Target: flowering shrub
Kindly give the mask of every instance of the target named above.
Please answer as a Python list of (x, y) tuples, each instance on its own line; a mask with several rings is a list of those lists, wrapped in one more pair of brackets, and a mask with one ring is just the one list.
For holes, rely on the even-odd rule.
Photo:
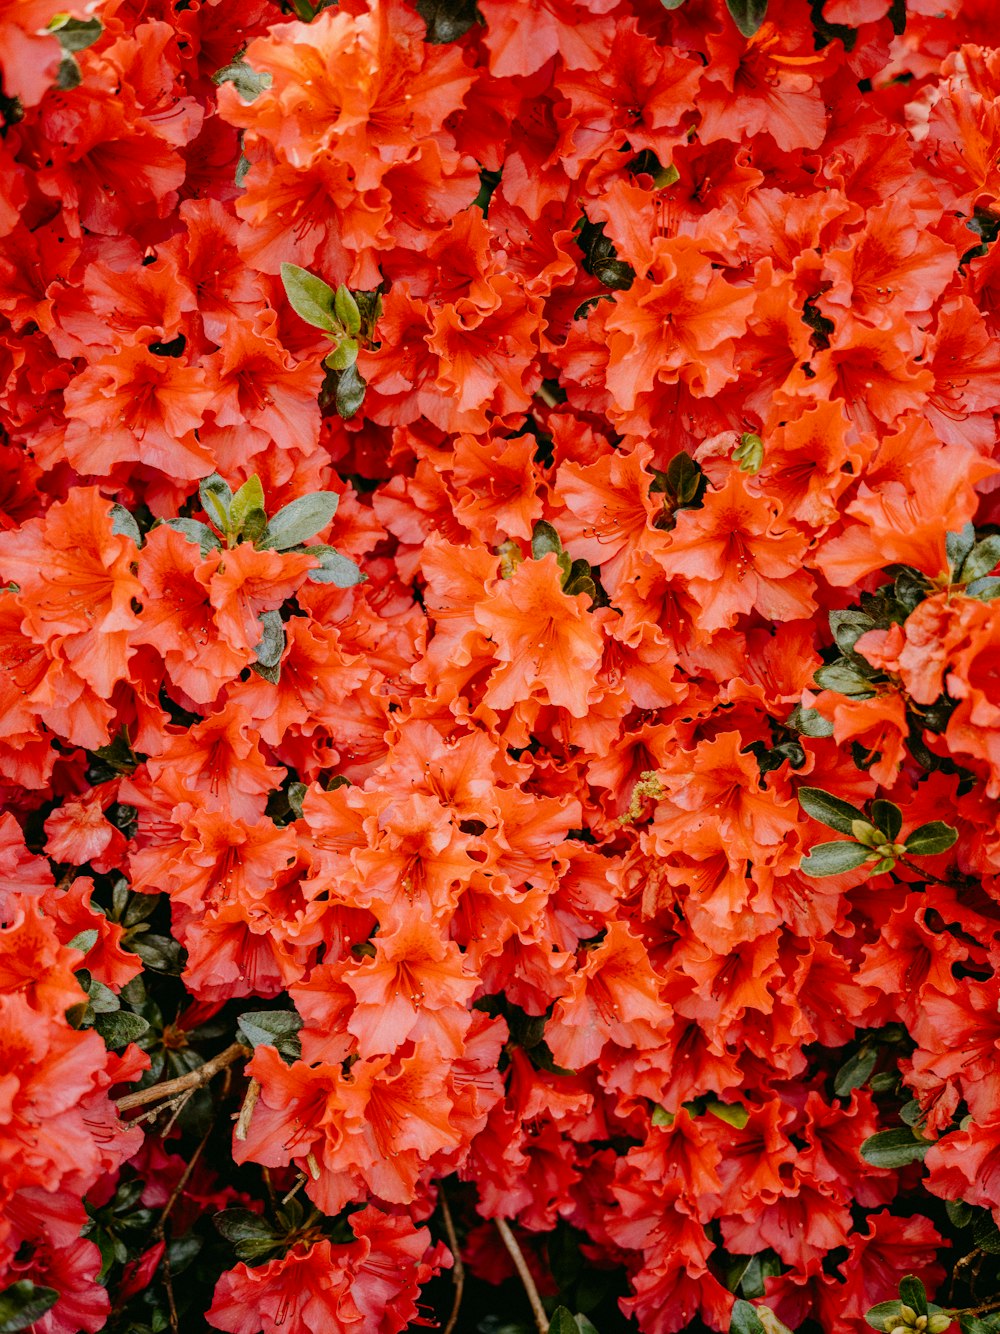
[(1000, 447), (1000, 49), (990, 0), (289, 0), (84, 0), (0, 2), (0, 454), (0, 1183), (0, 1330), (394, 1334), (412, 1323), (492, 1334), (707, 1330), (1000, 1331)]

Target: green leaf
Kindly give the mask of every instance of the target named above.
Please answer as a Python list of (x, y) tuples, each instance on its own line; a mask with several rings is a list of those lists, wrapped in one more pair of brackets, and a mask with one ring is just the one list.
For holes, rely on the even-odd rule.
[(63, 50), (68, 53), (74, 53), (88, 48), (96, 42), (103, 31), (103, 26), (100, 20), (96, 18), (82, 20), (59, 14), (49, 22), (48, 31), (57, 38)]
[(825, 825), (843, 834), (851, 834), (853, 822), (857, 820), (868, 821), (863, 812), (824, 790), (806, 786), (800, 786), (797, 791), (797, 799), (803, 810), (813, 818)]
[(1000, 1254), (1000, 1230), (991, 1215), (984, 1211), (976, 1215), (973, 1223), (972, 1236), (975, 1247), (990, 1254)]
[(257, 72), (239, 56), (231, 62), (221, 68), (212, 75), (212, 80), (218, 87), (228, 82), (232, 83), (241, 100), (245, 103), (251, 103), (272, 84), (272, 75), (268, 72)]
[(744, 1128), (749, 1120), (749, 1113), (746, 1107), (740, 1103), (728, 1104), (715, 1100), (711, 1100), (706, 1103), (705, 1110), (724, 1122), (738, 1129)]
[(684, 2), (684, 0), (661, 0), (661, 3), (666, 10), (674, 10), (680, 7)]
[(214, 1215), (213, 1222), (218, 1231), (233, 1244), (238, 1259), (248, 1264), (252, 1264), (272, 1252), (285, 1246), (285, 1236), (276, 1231), (266, 1219), (246, 1209), (229, 1209)]
[(834, 724), (815, 709), (799, 705), (792, 712), (786, 721), (786, 725), (802, 735), (813, 738), (824, 738), (832, 736), (834, 732)]
[(1000, 577), (991, 577), (993, 576), (975, 580), (966, 586), (965, 594), (978, 600), (988, 601), (1000, 596)]
[(146, 933), (129, 939), (129, 948), (136, 953), (147, 967), (166, 974), (177, 975), (182, 971), (181, 947), (178, 942), (169, 937), (151, 933)]
[(575, 1318), (565, 1306), (559, 1306), (553, 1313), (549, 1321), (548, 1334), (579, 1334), (579, 1327)]
[(924, 1285), (920, 1279), (913, 1275), (907, 1275), (900, 1279), (899, 1288), (900, 1301), (916, 1310), (918, 1316), (926, 1315), (928, 1311), (928, 1305), (926, 1291)]
[(856, 843), (835, 841), (814, 846), (800, 862), (800, 869), (806, 875), (812, 878), (820, 878), (844, 873), (858, 868), (866, 863), (871, 855), (868, 849)]
[(202, 555), (207, 556), (209, 552), (220, 547), (221, 543), (216, 533), (204, 523), (188, 518), (174, 518), (163, 521), (164, 525), (182, 534), (186, 540), (199, 545)]
[(887, 836), (887, 841), (891, 842), (895, 841), (902, 827), (902, 812), (896, 804), (882, 799), (876, 799), (872, 804), (872, 823)]
[(865, 1314), (865, 1319), (868, 1324), (884, 1334), (889, 1327), (888, 1322), (890, 1318), (897, 1319), (901, 1317), (901, 1307), (902, 1303), (898, 1300), (890, 1300), (873, 1305)]
[(338, 415), (344, 420), (351, 420), (363, 404), (367, 383), (359, 373), (355, 363), (338, 373), (339, 377), (336, 389), (335, 404)]
[(341, 588), (348, 588), (367, 581), (367, 577), (353, 560), (336, 551), (333, 547), (321, 544), (309, 546), (304, 549), (307, 553), (315, 556), (321, 561), (320, 568), (309, 571), (307, 577), (311, 582), (330, 583)]
[(870, 698), (876, 694), (870, 679), (865, 675), (861, 667), (843, 658), (820, 668), (814, 673), (814, 682), (822, 688), (851, 697)]
[(872, 616), (860, 611), (849, 609), (831, 612), (828, 619), (837, 647), (845, 654), (851, 654), (857, 641), (865, 632), (876, 627), (876, 623)]
[(244, 541), (255, 544), (267, 528), (267, 516), (262, 508), (254, 507), (249, 510), (243, 520), (240, 534)]
[(230, 518), (231, 530), (235, 533), (242, 533), (247, 517), (254, 510), (264, 511), (264, 495), (262, 485), (258, 476), (254, 474), (242, 485), (232, 498), (230, 505)]
[(416, 0), (416, 9), (426, 25), (426, 41), (432, 44), (444, 44), (459, 40), (472, 26), (476, 20), (476, 0)]
[(307, 270), (291, 263), (282, 263), (280, 272), (285, 291), (291, 306), (299, 316), (309, 324), (329, 332), (338, 332), (341, 327), (335, 312), (335, 294), (332, 288), (321, 279)]
[(334, 303), (334, 311), (338, 320), (348, 334), (353, 336), (359, 334), (361, 327), (361, 316), (358, 304), (353, 295), (345, 284), (340, 284), (336, 292)]
[(68, 947), (79, 950), (85, 954), (90, 950), (97, 941), (99, 932), (96, 928), (91, 928), (78, 933), (67, 943)]
[(0, 1291), (0, 1334), (13, 1334), (27, 1329), (44, 1315), (58, 1300), (59, 1294), (55, 1289), (39, 1286), (28, 1280), (21, 1280)]
[(119, 504), (114, 504), (110, 511), (112, 522), (112, 532), (117, 535), (123, 535), (129, 537), (138, 548), (142, 546), (142, 536), (140, 528), (133, 515), (124, 507)]
[(934, 821), (921, 826), (912, 832), (905, 841), (904, 845), (908, 854), (919, 856), (940, 854), (951, 848), (957, 840), (957, 829), (941, 821)]
[(274, 1011), (246, 1012), (237, 1019), (238, 1027), (254, 1048), (260, 1045), (273, 1046), (283, 1058), (290, 1061), (301, 1057), (301, 1044), (297, 1035), (302, 1026), (302, 1019), (295, 1011)]
[(129, 1011), (119, 1010), (113, 1013), (96, 1015), (94, 1026), (109, 1049), (116, 1049), (136, 1040), (149, 1030), (150, 1025), (144, 1018)]
[(259, 620), (262, 630), (262, 638), (255, 648), (257, 665), (266, 668), (274, 668), (279, 664), (286, 644), (284, 627), (279, 611), (271, 611), (260, 614)]
[(534, 526), (531, 541), (531, 551), (533, 559), (540, 559), (549, 554), (562, 555), (563, 551), (562, 543), (555, 528), (546, 521), (537, 521)]
[(663, 1127), (668, 1127), (672, 1126), (675, 1120), (675, 1115), (667, 1110), (661, 1105), (657, 1104), (652, 1110), (651, 1119), (652, 1126)]
[(734, 1303), (729, 1328), (730, 1334), (766, 1334), (765, 1327), (757, 1311), (756, 1307), (742, 1298), (738, 1298)]
[(325, 358), (324, 365), (331, 370), (343, 372), (354, 365), (357, 359), (359, 348), (359, 343), (355, 339), (346, 337), (341, 339), (330, 353)]
[(839, 1097), (846, 1097), (855, 1089), (863, 1086), (871, 1075), (877, 1062), (879, 1053), (876, 1045), (866, 1042), (837, 1070), (834, 1080), (834, 1093)]
[(285, 550), (305, 542), (328, 525), (336, 513), (340, 497), (335, 492), (314, 492), (298, 498), (281, 508), (269, 522), (260, 545), (263, 549)]
[(699, 465), (688, 453), (681, 451), (669, 461), (666, 471), (666, 480), (677, 505), (681, 507), (689, 505), (695, 500), (704, 480), (704, 474)]
[(1000, 534), (992, 534), (976, 544), (961, 566), (960, 582), (968, 583), (990, 574), (1000, 562)]
[(767, 9), (767, 0), (727, 0), (727, 8), (741, 34), (747, 38), (753, 37), (763, 23)]
[(917, 1138), (909, 1127), (904, 1126), (874, 1134), (866, 1139), (860, 1148), (861, 1156), (870, 1164), (878, 1168), (897, 1169), (922, 1160), (930, 1146), (930, 1142)]
[(949, 1219), (953, 1226), (960, 1228), (968, 1226), (975, 1216), (975, 1210), (973, 1206), (962, 1200), (947, 1200), (944, 1205)]
[(958, 574), (975, 545), (975, 530), (971, 522), (965, 524), (959, 532), (948, 532), (945, 537), (946, 553), (948, 559), (953, 581), (957, 581)]
[(210, 519), (221, 532), (228, 534), (231, 529), (230, 512), (233, 496), (230, 487), (216, 472), (200, 481), (199, 494), (203, 509)]
[(1000, 1312), (981, 1317), (965, 1314), (959, 1314), (959, 1323), (961, 1334), (997, 1334), (1000, 1329)]

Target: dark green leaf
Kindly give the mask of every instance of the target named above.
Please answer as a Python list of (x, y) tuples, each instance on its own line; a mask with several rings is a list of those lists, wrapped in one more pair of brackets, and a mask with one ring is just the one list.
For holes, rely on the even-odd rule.
[(813, 708), (804, 707), (800, 705), (793, 710), (786, 721), (786, 726), (793, 729), (802, 735), (813, 738), (825, 738), (833, 735), (834, 729), (834, 724)]
[(979, 1317), (967, 1314), (962, 1314), (958, 1317), (961, 1334), (998, 1334), (1000, 1330), (1000, 1312), (990, 1314)]
[(433, 44), (444, 44), (459, 40), (472, 26), (476, 19), (476, 0), (416, 0), (416, 9), (426, 25), (426, 40)]
[(927, 1314), (928, 1306), (926, 1291), (924, 1285), (920, 1279), (913, 1275), (906, 1275), (900, 1280), (899, 1289), (899, 1294), (901, 1302), (913, 1308), (919, 1316)]
[(874, 619), (864, 612), (852, 610), (830, 612), (828, 620), (836, 643), (842, 653), (848, 654), (853, 652), (855, 644), (862, 635), (876, 626)]
[(285, 1237), (276, 1231), (266, 1219), (245, 1209), (229, 1209), (214, 1215), (213, 1222), (218, 1231), (233, 1244), (237, 1257), (245, 1263), (252, 1264), (285, 1245)]
[(863, 698), (871, 698), (876, 694), (869, 677), (865, 675), (863, 668), (845, 659), (840, 659), (820, 668), (814, 674), (815, 683), (822, 688), (852, 697)]
[(878, 829), (886, 835), (889, 842), (895, 841), (902, 827), (902, 812), (896, 804), (882, 799), (877, 799), (872, 804), (872, 821)]
[(329, 332), (338, 332), (342, 328), (335, 314), (335, 294), (332, 288), (320, 278), (307, 270), (291, 263), (282, 263), (281, 268), (281, 277), (288, 300), (297, 314), (309, 324)]
[(800, 869), (804, 874), (813, 878), (820, 878), (844, 873), (862, 866), (870, 857), (870, 850), (858, 844), (838, 841), (815, 845), (800, 862)]
[(178, 942), (169, 937), (148, 933), (130, 939), (129, 948), (136, 953), (147, 967), (159, 972), (176, 975), (182, 971), (182, 963), (181, 948)]
[(909, 834), (904, 844), (908, 854), (917, 856), (941, 854), (951, 848), (957, 840), (957, 829), (941, 821), (933, 821), (920, 827)]
[(884, 1333), (889, 1328), (888, 1323), (889, 1318), (896, 1318), (900, 1317), (902, 1303), (898, 1300), (889, 1300), (877, 1304), (868, 1309), (865, 1315), (866, 1322), (874, 1328)]
[(962, 1200), (948, 1200), (945, 1204), (946, 1211), (953, 1226), (960, 1228), (968, 1226), (975, 1216), (975, 1211), (973, 1206)]
[(971, 522), (966, 524), (959, 532), (947, 532), (945, 538), (946, 550), (953, 581), (956, 581), (965, 561), (974, 548), (975, 542), (975, 530)]
[(579, 1334), (579, 1327), (575, 1318), (565, 1306), (559, 1306), (554, 1312), (550, 1319), (548, 1328), (549, 1334)]
[(897, 1169), (922, 1160), (930, 1146), (929, 1142), (916, 1137), (910, 1128), (904, 1126), (877, 1133), (865, 1140), (861, 1147), (861, 1156), (870, 1164), (878, 1168)]
[(98, 1014), (93, 1025), (109, 1049), (116, 1049), (136, 1040), (146, 1032), (150, 1026), (144, 1018), (128, 1011), (119, 1010), (109, 1014)]
[(69, 91), (78, 87), (83, 79), (78, 62), (72, 55), (67, 53), (63, 55), (56, 72), (55, 87), (61, 91)]
[(112, 532), (117, 535), (123, 535), (129, 537), (138, 548), (142, 545), (142, 536), (140, 528), (133, 515), (123, 506), (115, 503), (110, 510), (112, 522)]
[(306, 547), (306, 552), (317, 557), (321, 562), (319, 568), (310, 571), (307, 577), (311, 582), (330, 583), (341, 588), (349, 588), (366, 581), (367, 577), (354, 561), (338, 552), (332, 547), (320, 544)]
[(300, 497), (281, 508), (270, 520), (264, 534), (260, 547), (283, 551), (305, 542), (326, 527), (331, 521), (338, 507), (339, 497), (335, 492), (315, 492)]
[(977, 544), (965, 560), (961, 568), (960, 582), (968, 583), (990, 574), (1000, 562), (1000, 534), (994, 534), (985, 538)]
[(984, 1211), (977, 1214), (973, 1222), (972, 1235), (974, 1245), (979, 1249), (991, 1254), (1000, 1253), (1000, 1230), (991, 1215)]
[(244, 541), (255, 544), (263, 534), (267, 526), (267, 518), (263, 508), (255, 507), (248, 511), (242, 521), (240, 535)]
[(76, 974), (88, 996), (88, 1002), (95, 1015), (104, 1015), (116, 1012), (120, 1007), (120, 1001), (117, 995), (105, 984), (94, 978), (84, 970)]
[(855, 1089), (863, 1086), (869, 1078), (877, 1062), (879, 1053), (876, 1045), (865, 1042), (861, 1045), (855, 1054), (848, 1059), (837, 1071), (834, 1080), (834, 1093), (840, 1097), (846, 1097)]
[(259, 1045), (273, 1046), (286, 1060), (295, 1060), (301, 1056), (301, 1046), (298, 1036), (303, 1021), (295, 1011), (275, 1011), (246, 1012), (237, 1019), (239, 1029), (255, 1048)]
[(207, 556), (211, 550), (221, 547), (221, 543), (216, 533), (204, 523), (188, 518), (175, 518), (163, 521), (165, 525), (179, 532), (189, 541), (199, 545), (203, 556)]
[(765, 1327), (758, 1314), (756, 1307), (742, 1298), (738, 1298), (734, 1303), (729, 1328), (730, 1334), (766, 1334)]
[(64, 51), (70, 53), (79, 52), (92, 46), (101, 35), (103, 28), (101, 21), (96, 18), (83, 20), (67, 17), (57, 24), (54, 19), (48, 30), (56, 37)]
[(345, 420), (352, 419), (363, 404), (367, 383), (360, 374), (355, 363), (340, 372), (333, 372), (340, 376), (336, 387), (335, 404), (338, 415)]
[(813, 818), (840, 833), (851, 834), (854, 821), (861, 820), (867, 822), (867, 817), (857, 808), (823, 790), (807, 786), (800, 786), (797, 791), (797, 798), (802, 809)]
[(740, 33), (747, 38), (753, 37), (765, 19), (767, 10), (767, 0), (727, 0), (727, 7)]
[(704, 474), (699, 465), (688, 453), (681, 451), (669, 461), (666, 471), (666, 481), (678, 506), (682, 507), (687, 506), (694, 502), (705, 480)]
[(231, 82), (243, 103), (251, 103), (264, 91), (272, 85), (272, 75), (268, 72), (257, 72), (239, 56), (212, 75), (212, 81), (218, 86)]
[(280, 661), (285, 647), (286, 639), (283, 623), (279, 611), (271, 611), (260, 614), (259, 620), (262, 630), (262, 637), (255, 649), (257, 662), (261, 667), (270, 668), (276, 667)]
[(0, 1291), (0, 1334), (15, 1334), (28, 1328), (50, 1310), (58, 1299), (59, 1293), (54, 1289), (36, 1285), (28, 1280), (21, 1280)]

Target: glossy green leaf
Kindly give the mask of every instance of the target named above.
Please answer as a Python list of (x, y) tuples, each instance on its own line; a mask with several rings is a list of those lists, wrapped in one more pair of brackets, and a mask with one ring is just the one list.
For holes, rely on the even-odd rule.
[(246, 1012), (237, 1019), (238, 1027), (254, 1048), (260, 1045), (273, 1046), (285, 1059), (292, 1060), (301, 1057), (301, 1046), (298, 1035), (303, 1019), (294, 1011), (274, 1011)]
[(797, 790), (796, 796), (801, 807), (808, 815), (827, 826), (843, 834), (851, 834), (854, 821), (859, 820), (867, 822), (867, 818), (861, 810), (821, 789), (801, 785)]
[(242, 531), (246, 520), (251, 511), (264, 509), (264, 497), (263, 488), (258, 476), (254, 474), (237, 490), (230, 503), (230, 520), (232, 531), (238, 533)]
[(734, 1303), (731, 1315), (729, 1330), (730, 1334), (766, 1334), (764, 1325), (755, 1306), (739, 1297)]
[(793, 710), (786, 721), (786, 725), (804, 736), (815, 738), (825, 738), (833, 735), (834, 729), (834, 724), (813, 708), (804, 707), (800, 705)]
[(844, 873), (858, 868), (866, 863), (870, 855), (870, 850), (858, 844), (838, 841), (815, 845), (807, 855), (801, 859), (800, 868), (803, 873), (813, 878), (820, 878)]
[(0, 1334), (14, 1334), (27, 1329), (49, 1311), (58, 1299), (59, 1293), (54, 1289), (37, 1285), (29, 1280), (21, 1280), (5, 1288), (0, 1294)]
[(899, 1282), (899, 1294), (901, 1302), (911, 1307), (916, 1311), (918, 1316), (926, 1315), (928, 1311), (928, 1305), (926, 1292), (923, 1282), (917, 1277), (913, 1275), (906, 1275)]
[(888, 1322), (890, 1318), (895, 1319), (900, 1317), (902, 1303), (898, 1300), (889, 1300), (877, 1304), (869, 1308), (865, 1314), (865, 1320), (872, 1327), (884, 1333), (889, 1327)]
[(899, 806), (889, 801), (882, 799), (876, 799), (872, 804), (871, 812), (874, 825), (886, 836), (887, 840), (891, 842), (895, 841), (902, 827), (902, 812)]
[(945, 536), (946, 553), (953, 579), (957, 579), (965, 561), (973, 550), (975, 545), (975, 530), (972, 523), (966, 523), (961, 530), (954, 532), (948, 532)]
[(214, 549), (218, 549), (221, 545), (218, 535), (207, 525), (199, 521), (188, 518), (174, 518), (162, 521), (164, 525), (180, 533), (189, 541), (200, 546), (203, 557)]
[(68, 53), (74, 53), (87, 49), (97, 41), (103, 32), (103, 25), (98, 18), (78, 19), (61, 14), (50, 20), (48, 31), (57, 38), (63, 50)]
[(351, 420), (363, 404), (367, 384), (358, 371), (356, 364), (352, 364), (340, 372), (335, 397), (335, 405), (339, 416), (344, 420)]
[(909, 1127), (904, 1126), (877, 1133), (866, 1139), (860, 1148), (861, 1156), (873, 1166), (890, 1169), (897, 1169), (922, 1160), (930, 1146), (930, 1142), (917, 1138)]
[(336, 292), (334, 302), (334, 311), (340, 323), (349, 335), (357, 335), (361, 328), (361, 317), (358, 304), (353, 295), (345, 285), (341, 283)]
[(565, 1306), (559, 1306), (553, 1313), (549, 1321), (548, 1334), (579, 1334), (579, 1327), (575, 1318)]
[(269, 668), (277, 666), (281, 659), (286, 643), (284, 626), (279, 611), (271, 611), (261, 614), (259, 620), (262, 630), (262, 637), (255, 650), (257, 663), (263, 667)]
[(904, 845), (908, 854), (917, 856), (934, 855), (945, 852), (953, 846), (957, 839), (957, 829), (941, 821), (933, 821), (917, 828), (907, 838)]
[(727, 0), (727, 8), (741, 34), (747, 38), (753, 37), (765, 19), (767, 10), (767, 0)]
[(976, 544), (961, 566), (960, 582), (968, 583), (988, 575), (1000, 564), (1000, 534), (992, 534)]
[(871, 1075), (878, 1060), (879, 1051), (876, 1045), (866, 1042), (837, 1070), (834, 1080), (834, 1093), (840, 1097), (846, 1097), (855, 1089), (863, 1086)]
[(862, 698), (872, 698), (876, 693), (870, 679), (859, 666), (845, 659), (840, 659), (820, 668), (814, 674), (814, 681), (819, 687), (851, 697)]

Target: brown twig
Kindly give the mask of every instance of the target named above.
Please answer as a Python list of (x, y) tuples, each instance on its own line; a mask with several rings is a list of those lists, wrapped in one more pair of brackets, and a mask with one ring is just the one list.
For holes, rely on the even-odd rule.
[(995, 1296), (986, 1302), (974, 1307), (968, 1308), (961, 1308), (959, 1312), (962, 1315), (978, 1315), (991, 1312), (1000, 1309), (1000, 1297)]
[(452, 1278), (454, 1289), (454, 1295), (452, 1309), (442, 1334), (452, 1334), (457, 1322), (464, 1291), (465, 1271), (455, 1228), (443, 1183), (441, 1181), (438, 1193), (444, 1227), (448, 1242), (453, 1258)]
[(242, 1106), (237, 1118), (235, 1129), (235, 1139), (242, 1142), (246, 1140), (251, 1119), (261, 1091), (261, 1086), (255, 1078), (250, 1078)]
[(522, 1251), (514, 1235), (506, 1221), (497, 1217), (494, 1221), (503, 1242), (513, 1262), (530, 1303), (539, 1334), (548, 1334), (549, 1322), (544, 1307)]
[(182, 1094), (208, 1083), (216, 1074), (249, 1055), (250, 1049), (242, 1043), (236, 1041), (222, 1052), (196, 1069), (182, 1076), (156, 1084), (115, 1100), (119, 1113), (151, 1103), (167, 1100), (178, 1094)]

